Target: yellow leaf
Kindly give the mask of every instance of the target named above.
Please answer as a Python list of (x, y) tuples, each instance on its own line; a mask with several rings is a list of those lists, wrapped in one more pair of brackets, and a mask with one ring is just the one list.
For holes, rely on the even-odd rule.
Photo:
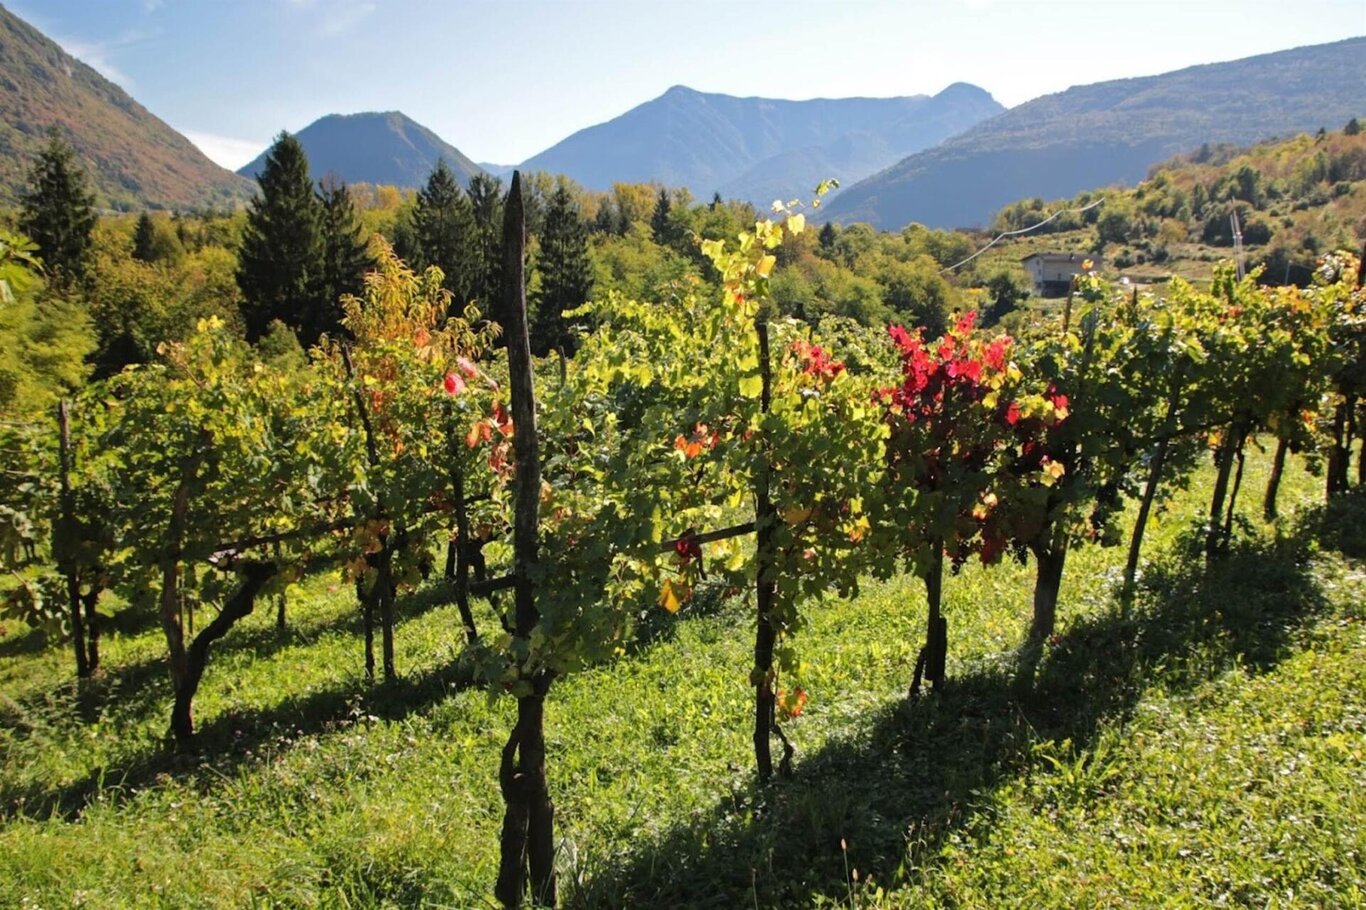
[(691, 589), (685, 584), (677, 583), (670, 579), (666, 579), (662, 585), (659, 603), (670, 614), (676, 614), (682, 606), (691, 596)]
[(803, 214), (798, 213), (790, 216), (787, 220), (786, 225), (788, 232), (794, 235), (801, 234), (805, 226), (805, 219)]
[(771, 272), (776, 262), (776, 256), (769, 254), (762, 257), (757, 264), (755, 268), (757, 274), (763, 277), (767, 277)]

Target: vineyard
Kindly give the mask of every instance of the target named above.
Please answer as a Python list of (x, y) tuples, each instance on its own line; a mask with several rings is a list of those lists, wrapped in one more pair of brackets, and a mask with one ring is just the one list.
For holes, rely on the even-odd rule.
[[(1205, 289), (1174, 279), (1158, 297), (1079, 276), (1063, 308), (1010, 337), (962, 312), (940, 337), (831, 317), (812, 324), (778, 315), (771, 286), (784, 244), (808, 229), (795, 202), (730, 241), (699, 241), (723, 290), (694, 282), (652, 301), (611, 294), (577, 312), (576, 349), (533, 360), (528, 330), (521, 189), (516, 175), (504, 209), (502, 327), (471, 306), (455, 319), (438, 270), (416, 274), (377, 239), (378, 266), (304, 364), (265, 354), (207, 318), (192, 336), (62, 402), (52, 420), (0, 426), (6, 474), (0, 518), (5, 604), (0, 870), (39, 906), (406, 905), (970, 905), (1023, 901), (1162, 902), (1145, 868), (1169, 862), (1190, 870), (1190, 901), (1360, 902), (1361, 698), (1362, 500), (1366, 471), (1366, 308), (1360, 261), (1347, 252), (1323, 257), (1308, 287), (1265, 287), (1227, 262)], [(1262, 854), (1221, 840), (1187, 861), (1176, 815), (1228, 811), (1215, 790), (1239, 787), (1259, 735), (1313, 773), (1285, 791), (1248, 782)], [(1231, 741), (1206, 790), (1151, 789), (1173, 761), (1201, 763), (1208, 740)], [(1150, 834), (1130, 845), (1122, 821), (1103, 817), (1114, 804), (1149, 813)], [(1325, 693), (1295, 730), (1305, 679)], [(1066, 838), (1093, 864), (1070, 870)]]

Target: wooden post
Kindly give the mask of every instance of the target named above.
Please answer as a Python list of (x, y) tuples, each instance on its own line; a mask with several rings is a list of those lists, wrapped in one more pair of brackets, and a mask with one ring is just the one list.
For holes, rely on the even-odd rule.
[[(525, 224), (520, 174), (514, 170), (504, 213), (504, 296), (515, 466), (514, 561), (514, 636), (528, 641), (539, 621), (533, 576), (539, 553), (539, 511), (541, 476), (537, 435), (535, 392), (528, 333), (525, 285)], [(520, 907), (528, 875), (533, 905), (555, 906), (556, 884), (554, 865), (554, 807), (549, 795), (545, 760), (544, 699), (553, 678), (545, 669), (529, 674), (523, 668), (518, 681), (531, 689), (518, 697), (517, 722), (503, 750), (499, 780), (506, 806), (502, 833), (500, 867), (494, 895), (507, 907)]]
[[(763, 783), (772, 777), (771, 735), (775, 724), (776, 697), (773, 687), (772, 664), (777, 632), (772, 616), (776, 592), (776, 568), (775, 535), (777, 515), (771, 500), (771, 461), (766, 438), (759, 436), (761, 450), (755, 490), (756, 510), (756, 632), (753, 670), (751, 676), (755, 691), (753, 741), (758, 782)], [(761, 412), (767, 414), (771, 406), (771, 368), (767, 321), (762, 311), (754, 323), (758, 340), (761, 377)]]
[(74, 498), (70, 480), (72, 466), (69, 421), (69, 404), (64, 398), (58, 403), (60, 492), (61, 522), (62, 530), (56, 541), (57, 561), (66, 583), (78, 679), (89, 676), (91, 671), (86, 650), (84, 625), (77, 567), (72, 549), (74, 544), (73, 536), (75, 531)]

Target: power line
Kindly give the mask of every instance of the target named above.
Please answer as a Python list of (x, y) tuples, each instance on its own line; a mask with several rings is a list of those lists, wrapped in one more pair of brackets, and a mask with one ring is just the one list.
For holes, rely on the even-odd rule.
[(1058, 210), (1043, 220), (1029, 227), (1000, 233), (987, 244), (966, 258), (941, 270), (941, 274), (952, 271), (973, 260), (1007, 237), (1022, 235), (1038, 229), (1064, 214), (1080, 214), (1101, 204), (1105, 200), (1102, 198), (1079, 208)]

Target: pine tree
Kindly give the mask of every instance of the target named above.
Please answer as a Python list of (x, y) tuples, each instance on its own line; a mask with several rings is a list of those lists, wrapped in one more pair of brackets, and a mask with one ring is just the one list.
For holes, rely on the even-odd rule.
[(443, 159), (439, 159), (426, 184), (418, 193), (413, 219), (418, 264), (423, 268), (437, 266), (443, 273), (443, 286), (453, 294), (453, 307), (462, 310), (474, 294), (480, 262), (472, 204), (461, 189), (455, 176)]
[(249, 341), (261, 338), (276, 318), (295, 330), (306, 345), (313, 341), (312, 328), (324, 322), (326, 317), (317, 315), (324, 256), (321, 222), (323, 208), (314, 191), (304, 150), (292, 135), (282, 132), (269, 152), (258, 180), (261, 192), (249, 205), (236, 278), (244, 296), (244, 314)]
[(651, 229), (654, 242), (662, 246), (670, 246), (674, 237), (675, 232), (671, 219), (671, 202), (666, 189), (660, 189), (651, 218)]
[(306, 338), (315, 339), (324, 333), (335, 335), (340, 329), (342, 310), (339, 303), (343, 295), (360, 295), (364, 287), (364, 275), (373, 268), (374, 262), (362, 237), (360, 221), (346, 185), (342, 180), (325, 178), (318, 196), (322, 209), (321, 229), (324, 251), (318, 291), (319, 306), (313, 311), (314, 320), (301, 334)]
[(593, 232), (605, 235), (615, 234), (617, 225), (617, 219), (610, 199), (604, 198), (599, 204), (593, 225)]
[(152, 262), (155, 258), (155, 229), (150, 215), (145, 212), (139, 216), (134, 233), (132, 257), (142, 262)]
[(532, 318), (531, 341), (534, 353), (541, 355), (555, 349), (572, 354), (572, 337), (563, 313), (586, 304), (591, 292), (593, 277), (588, 251), (587, 229), (575, 200), (562, 182), (549, 197), (536, 265), (540, 278), (539, 288), (535, 296), (535, 310)]
[(501, 180), (481, 172), (470, 179), (468, 189), (477, 240), (478, 260), (472, 295), (484, 316), (497, 320), (495, 313), (501, 303), (503, 201)]
[(30, 172), (28, 189), (21, 198), (20, 229), (37, 245), (39, 254), (49, 274), (58, 285), (66, 285), (84, 277), (95, 222), (94, 197), (88, 188), (86, 176), (76, 163), (74, 151), (54, 128), (50, 133), (48, 145), (41, 150)]
[(834, 249), (837, 238), (837, 230), (832, 222), (826, 222), (823, 226), (819, 233), (818, 240), (820, 248), (823, 252), (827, 254), (831, 253)]

